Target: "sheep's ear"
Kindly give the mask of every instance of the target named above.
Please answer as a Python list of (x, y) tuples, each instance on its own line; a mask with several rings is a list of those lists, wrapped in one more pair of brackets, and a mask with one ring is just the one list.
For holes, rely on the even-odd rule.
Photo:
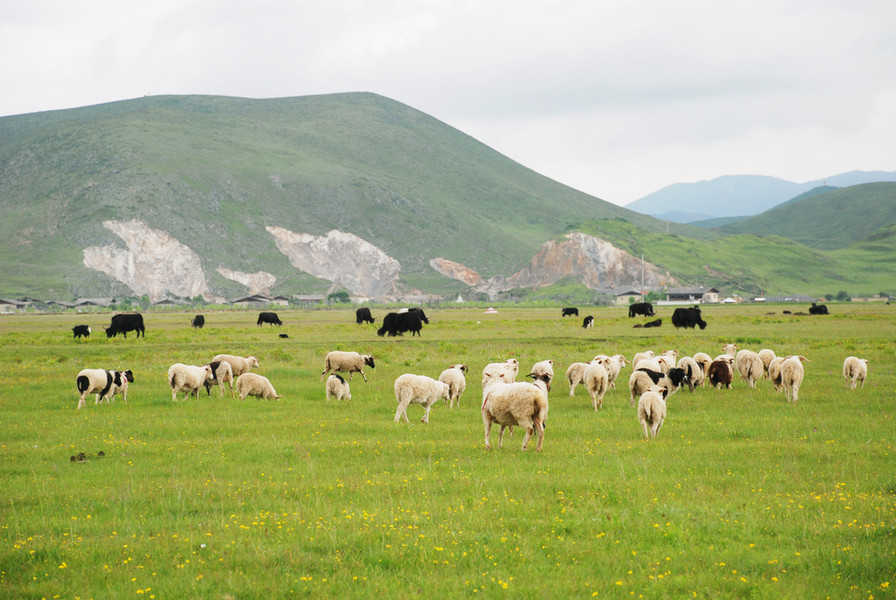
[(665, 399), (668, 395), (669, 390), (668, 389), (667, 387), (663, 387), (662, 396)]

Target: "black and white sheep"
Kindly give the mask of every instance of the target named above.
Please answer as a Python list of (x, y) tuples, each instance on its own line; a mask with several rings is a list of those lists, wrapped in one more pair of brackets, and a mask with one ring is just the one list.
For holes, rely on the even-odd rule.
[(629, 381), (630, 399), (630, 406), (635, 406), (636, 399), (640, 397), (651, 385), (657, 385), (666, 388), (670, 395), (675, 392), (683, 385), (688, 383), (686, 372), (682, 369), (675, 367), (665, 374), (661, 372), (648, 369), (640, 368), (634, 371), (630, 377)]
[(120, 371), (97, 369), (83, 369), (76, 375), (76, 387), (80, 395), (78, 406), (79, 410), (85, 406), (85, 399), (90, 394), (96, 394), (95, 405), (102, 400), (108, 401), (114, 398), (114, 394), (121, 394), (124, 401), (127, 401), (127, 396), (128, 383), (134, 381), (133, 371), (129, 370)]
[(328, 376), (327, 378), (325, 387), (326, 399), (328, 401), (332, 398), (336, 400), (351, 400), (350, 388), (349, 383), (345, 381), (341, 375), (335, 373)]
[(530, 372), (527, 376), (536, 379), (542, 379), (546, 384), (549, 393), (551, 389), (551, 384), (554, 376), (553, 365), (553, 360), (544, 360), (534, 364)]
[(352, 351), (330, 351), (325, 358), (325, 368), (321, 375), (321, 380), (329, 371), (348, 373), (350, 381), (354, 372), (359, 372), (366, 383), (367, 379), (363, 371), (364, 365), (375, 369), (375, 362), (373, 356)]
[(204, 385), (208, 395), (210, 395), (210, 390), (213, 385), (218, 385), (220, 389), (220, 396), (224, 397), (224, 389), (225, 383), (229, 387), (232, 399), (234, 396), (234, 379), (233, 370), (229, 362), (223, 360), (213, 361), (209, 363), (211, 370), (211, 377), (204, 382)]
[(689, 389), (693, 392), (695, 388), (704, 384), (705, 380), (705, 375), (702, 366), (695, 361), (692, 357), (687, 356), (680, 358), (676, 366), (686, 372)]

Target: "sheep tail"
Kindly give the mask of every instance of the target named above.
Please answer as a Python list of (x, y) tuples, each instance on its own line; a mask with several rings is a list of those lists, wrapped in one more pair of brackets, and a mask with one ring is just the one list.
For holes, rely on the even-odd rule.
[(88, 376), (81, 376), (77, 377), (76, 383), (78, 392), (82, 393), (89, 388), (90, 382)]

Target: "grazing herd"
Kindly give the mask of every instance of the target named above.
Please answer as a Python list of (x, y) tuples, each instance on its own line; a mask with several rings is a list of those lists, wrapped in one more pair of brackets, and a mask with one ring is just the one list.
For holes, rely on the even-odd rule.
[[(740, 349), (731, 342), (714, 358), (703, 352), (681, 357), (675, 349), (656, 354), (650, 349), (635, 354), (630, 362), (632, 370), (628, 384), (630, 406), (637, 409), (637, 418), (646, 439), (655, 438), (665, 422), (669, 398), (686, 385), (692, 393), (697, 387), (731, 388), (736, 373), (750, 389), (756, 389), (763, 378), (770, 380), (776, 392), (783, 392), (788, 402), (797, 402), (808, 359), (801, 355), (777, 356), (772, 349)], [(537, 437), (536, 451), (543, 447), (551, 387), (554, 377), (554, 361), (550, 359), (535, 362), (527, 375), (532, 382), (516, 381), (520, 365), (515, 357), (488, 364), (482, 369), (482, 402), (480, 411), (483, 423), (485, 448), (491, 448), (490, 433), (493, 423), (500, 426), (498, 447), (502, 447), (505, 430), (521, 426), (525, 431), (521, 449), (525, 450), (533, 436)], [(182, 391), (184, 401), (205, 387), (208, 396), (212, 386), (218, 385), (223, 399), (226, 385), (242, 401), (249, 395), (273, 401), (281, 398), (267, 378), (251, 371), (260, 367), (257, 357), (219, 354), (203, 365), (172, 364), (166, 374), (174, 402)], [(408, 372), (397, 377), (393, 386), (397, 407), (393, 422), (408, 421), (407, 407), (417, 403), (425, 410), (421, 422), (428, 423), (433, 405), (442, 399), (450, 409), (460, 408), (460, 399), (466, 388), (466, 364), (451, 364), (436, 378)], [(578, 384), (585, 385), (594, 412), (601, 412), (605, 397), (629, 362), (626, 356), (598, 354), (588, 362), (572, 362), (566, 370), (569, 397), (574, 397)], [(348, 379), (357, 371), (367, 383), (364, 367), (376, 368), (373, 355), (333, 350), (324, 357), (325, 400), (352, 400)], [(95, 403), (110, 402), (118, 394), (126, 401), (128, 384), (135, 381), (132, 370), (82, 369), (75, 378), (79, 396), (78, 409), (84, 408), (87, 395), (96, 394)], [(419, 336), (422, 323), (430, 323), (421, 308), (387, 313), (377, 334), (393, 336), (409, 331)], [(849, 355), (843, 362), (843, 376), (849, 389), (863, 387), (868, 371), (868, 360)], [(133, 331), (145, 336), (144, 320), (140, 314), (117, 314), (106, 331), (108, 337)], [(672, 320), (676, 327), (706, 328), (699, 306), (675, 309)], [(655, 316), (650, 303), (640, 303), (630, 308), (629, 315)], [(283, 324), (275, 313), (259, 313), (258, 323)], [(356, 311), (357, 324), (375, 322), (368, 308)], [(75, 338), (90, 336), (90, 326), (78, 325), (72, 329)], [(198, 329), (205, 324), (202, 315), (195, 316), (190, 324)], [(564, 308), (561, 316), (577, 316), (577, 309)], [(585, 318), (590, 327), (593, 317)]]

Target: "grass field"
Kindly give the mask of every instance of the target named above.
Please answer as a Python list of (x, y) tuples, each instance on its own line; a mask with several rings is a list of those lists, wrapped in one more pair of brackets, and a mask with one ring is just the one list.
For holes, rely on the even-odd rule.
[[(896, 320), (891, 306), (832, 304), (830, 317), (783, 316), (784, 306), (707, 306), (707, 330), (633, 329), (624, 308), (593, 308), (595, 327), (587, 332), (557, 309), (431, 310), (421, 338), (378, 339), (373, 326), (357, 326), (349, 311), (280, 311), (283, 328), (256, 328), (253, 312), (206, 313), (206, 328), (192, 331), (186, 313), (146, 313), (147, 337), (106, 339), (100, 328), (109, 315), (22, 315), (0, 317), (0, 595), (5, 598), (118, 598), (435, 597), (784, 598), (896, 598)], [(645, 442), (626, 388), (629, 366), (596, 414), (583, 387), (571, 398), (563, 374), (570, 362), (587, 361), (596, 353), (632, 355), (642, 349), (719, 353), (724, 342), (809, 357), (799, 403), (789, 403), (765, 381), (752, 391), (736, 377), (733, 390), (682, 390), (670, 398), (667, 420), (657, 439)], [(543, 452), (520, 452), (520, 430), (499, 450), (484, 450), (479, 377), (484, 364), (512, 356), (520, 359), (522, 375), (536, 360), (554, 359), (555, 378)], [(164, 374), (171, 363), (203, 364), (219, 351), (254, 356), (283, 399), (276, 401), (206, 397), (173, 403)], [(410, 424), (394, 424), (393, 381), (405, 371), (437, 377), (443, 368), (459, 361), (471, 367), (459, 410), (436, 405), (426, 426), (419, 406), (409, 407)], [(352, 401), (326, 403), (320, 375), (327, 350), (356, 350), (374, 355), (377, 367), (352, 380)], [(83, 367), (134, 369), (128, 400), (76, 409), (75, 374)], [(865, 389), (846, 390), (839, 370), (850, 353), (871, 360)], [(94, 337), (74, 341), (70, 327), (90, 323)]]

